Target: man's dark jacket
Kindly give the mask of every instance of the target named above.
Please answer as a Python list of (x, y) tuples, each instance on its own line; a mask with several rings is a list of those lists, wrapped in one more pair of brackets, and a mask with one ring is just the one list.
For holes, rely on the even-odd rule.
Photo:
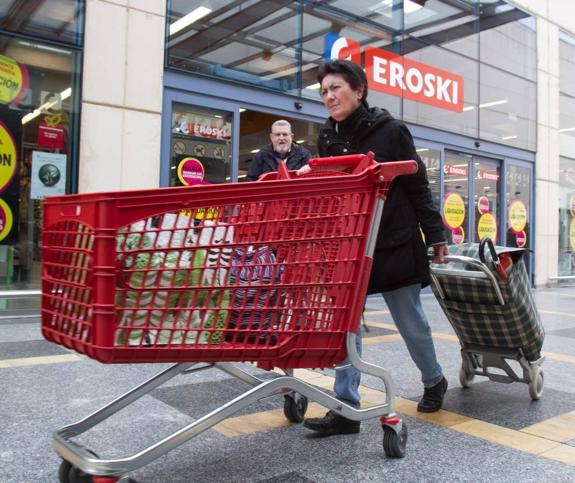
[[(318, 142), (318, 148), (320, 157), (348, 154), (374, 152), (376, 161), (382, 162), (413, 159), (417, 161), (419, 169), (416, 174), (398, 177), (391, 185), (385, 205), (377, 240), (368, 293), (393, 290), (417, 283), (428, 286), (430, 279), (426, 243), (431, 246), (445, 241), (445, 235), (441, 216), (433, 203), (426, 172), (425, 166), (416, 152), (412, 137), (404, 123), (393, 118), (386, 109), (370, 108), (364, 103), (345, 120), (338, 123), (330, 117), (320, 131)], [(421, 235), (422, 230), (425, 236), (425, 243)]]
[[(256, 155), (252, 161), (246, 179), (248, 181), (256, 181), (262, 174), (277, 171), (279, 154), (275, 153), (271, 143), (260, 150)], [(284, 160), (286, 163), (288, 170), (296, 170), (306, 165), (311, 157), (311, 153), (305, 148), (293, 142), (290, 151)]]

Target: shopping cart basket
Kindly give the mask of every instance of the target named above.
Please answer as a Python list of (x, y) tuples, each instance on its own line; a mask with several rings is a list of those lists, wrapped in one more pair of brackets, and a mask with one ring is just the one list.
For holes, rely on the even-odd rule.
[[(256, 401), (279, 392), (284, 393), (284, 413), (291, 422), (302, 422), (309, 398), (355, 421), (380, 416), (384, 432), (384, 448), (387, 456), (402, 457), (405, 450), (406, 428), (393, 411), (395, 389), (388, 371), (360, 359), (354, 342), (363, 306), (375, 242), (386, 191), (395, 176), (417, 172), (415, 161), (379, 164), (369, 154), (310, 160), (311, 174), (298, 177), (281, 166), (277, 174), (269, 175), (260, 182), (50, 197), (44, 203), (42, 306), (42, 330), (45, 338), (105, 363), (174, 362), (178, 363), (84, 419), (54, 433), (54, 447), (62, 458), (60, 477), (61, 482), (90, 481), (111, 482), (144, 465)], [(72, 439), (177, 375), (201, 370), (212, 366), (255, 386), (239, 397), (134, 456), (115, 460), (100, 459)], [(293, 376), (293, 368), (327, 368), (347, 359), (361, 371), (381, 378), (387, 392), (384, 404), (357, 410)], [(262, 381), (230, 362), (255, 362), (263, 369), (281, 368), (286, 375)]]
[[(469, 387), (475, 375), (487, 376), (492, 381), (505, 383), (520, 382), (528, 384), (530, 397), (536, 401), (543, 394), (544, 378), (541, 366), (544, 360), (541, 354), (544, 332), (532, 294), (523, 256), (526, 250), (507, 247), (495, 247), (489, 238), (484, 238), (479, 244), (473, 243), (450, 247), (451, 255), (446, 257), (447, 265), (431, 265), (432, 289), (461, 343), (462, 365), (459, 374), (460, 383), (465, 388)], [(519, 374), (507, 361), (518, 361), (520, 369)]]

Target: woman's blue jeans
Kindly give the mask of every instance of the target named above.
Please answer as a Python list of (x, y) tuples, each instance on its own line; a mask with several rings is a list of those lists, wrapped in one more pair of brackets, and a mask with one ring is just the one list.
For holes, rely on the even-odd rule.
[[(422, 306), (420, 297), (421, 285), (416, 284), (382, 293), (392, 317), (407, 347), (412, 359), (421, 372), (424, 387), (432, 387), (442, 379), (442, 370), (437, 360), (430, 327)], [(355, 407), (359, 407), (360, 398), (358, 390), (361, 373), (353, 367), (342, 369), (336, 368), (334, 391), (339, 399)], [(361, 336), (358, 332), (357, 343), (358, 351), (361, 355)], [(349, 361), (346, 360), (342, 365)]]

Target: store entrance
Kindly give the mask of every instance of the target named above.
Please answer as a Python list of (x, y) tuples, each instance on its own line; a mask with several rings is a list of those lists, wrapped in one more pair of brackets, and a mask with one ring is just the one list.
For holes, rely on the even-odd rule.
[(239, 167), (238, 176), (238, 180), (241, 181), (245, 179), (252, 160), (259, 150), (270, 143), (270, 139), (271, 125), (276, 121), (282, 119), (286, 120), (291, 124), (291, 128), (294, 135), (293, 142), (304, 146), (311, 152), (313, 157), (317, 155), (317, 140), (320, 124), (296, 119), (289, 117), (260, 112), (254, 110), (242, 109), (240, 113)]

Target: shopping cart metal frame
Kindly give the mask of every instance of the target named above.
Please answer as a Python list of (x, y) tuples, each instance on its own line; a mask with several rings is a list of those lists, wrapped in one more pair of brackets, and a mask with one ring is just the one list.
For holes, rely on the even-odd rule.
[[(71, 483), (82, 481), (87, 477), (97, 483), (110, 483), (119, 481), (123, 476), (149, 463), (259, 400), (276, 395), (284, 395), (284, 413), (290, 422), (303, 422), (308, 399), (313, 401), (351, 420), (362, 421), (379, 417), (383, 428), (383, 447), (388, 457), (404, 457), (407, 438), (407, 427), (394, 411), (396, 391), (391, 374), (386, 369), (363, 360), (357, 350), (355, 333), (347, 331), (345, 341), (348, 360), (345, 366), (340, 365), (336, 367), (352, 366), (363, 373), (377, 377), (382, 381), (385, 391), (385, 402), (366, 408), (358, 409), (345, 403), (326, 393), (324, 389), (316, 387), (295, 377), (293, 369), (280, 369), (286, 374), (272, 379), (260, 379), (231, 362), (186, 362), (174, 364), (86, 417), (55, 432), (53, 441), (54, 449), (63, 459), (60, 469), (60, 482)], [(115, 459), (102, 459), (78, 443), (74, 439), (177, 376), (205, 370), (215, 368), (252, 386), (249, 390), (195, 421), (131, 456)], [(370, 259), (373, 255), (380, 221), (384, 206), (384, 196), (377, 196), (365, 248), (365, 256)], [(400, 174), (413, 174), (419, 169), (414, 161), (395, 163), (397, 168), (389, 167), (390, 177)], [(358, 156), (338, 157), (345, 167), (349, 167), (351, 158), (356, 169), (363, 169), (373, 163), (373, 153), (369, 153), (357, 164)], [(282, 165), (278, 171), (280, 177), (291, 176)], [(324, 170), (334, 163), (323, 164), (319, 158), (318, 169)], [(380, 176), (380, 182), (389, 181)], [(361, 321), (358, 313), (357, 328)]]
[[(475, 376), (484, 376), (493, 381), (507, 384), (517, 382), (528, 384), (530, 397), (534, 400), (538, 400), (542, 396), (544, 384), (544, 376), (541, 366), (545, 359), (544, 355), (533, 361), (528, 361), (521, 349), (515, 350), (508, 350), (469, 344), (460, 341), (461, 347), (462, 365), (459, 372), (459, 382), (465, 388), (469, 388)], [(467, 265), (474, 267), (478, 271), (465, 271), (465, 276), (485, 279), (489, 281), (500, 305), (505, 305), (506, 303), (498, 283), (496, 277), (486, 264), (474, 258), (456, 255), (445, 256), (445, 261)], [(455, 270), (435, 265), (431, 265), (431, 280), (441, 298), (445, 300), (445, 293), (436, 275), (461, 275), (462, 270)], [(507, 362), (511, 360), (518, 362), (521, 370), (521, 375)], [(505, 374), (492, 372), (491, 369), (499, 369)]]
[[(268, 380), (263, 380), (241, 369), (233, 363), (218, 363), (206, 365), (202, 363), (185, 363), (175, 364), (114, 400), (107, 405), (79, 421), (64, 427), (55, 432), (53, 444), (56, 452), (65, 460), (63, 464), (71, 465), (85, 473), (93, 476), (93, 481), (99, 483), (118, 481), (117, 478), (144, 466), (259, 400), (278, 394), (293, 398), (296, 403), (302, 397), (313, 401), (351, 420), (362, 421), (379, 417), (384, 428), (384, 437), (392, 432), (397, 435), (396, 445), (404, 451), (407, 436), (406, 427), (398, 416), (394, 412), (395, 387), (391, 375), (383, 368), (362, 360), (356, 349), (356, 334), (348, 333), (346, 342), (350, 364), (365, 374), (371, 375), (381, 379), (385, 388), (385, 402), (368, 408), (357, 409), (339, 400), (320, 389), (293, 376), (293, 370), (285, 370), (286, 375)], [(79, 436), (178, 375), (202, 371), (210, 368), (216, 368), (254, 387), (253, 388), (145, 449), (131, 456), (117, 459), (100, 459), (90, 451), (73, 441), (72, 438)]]

